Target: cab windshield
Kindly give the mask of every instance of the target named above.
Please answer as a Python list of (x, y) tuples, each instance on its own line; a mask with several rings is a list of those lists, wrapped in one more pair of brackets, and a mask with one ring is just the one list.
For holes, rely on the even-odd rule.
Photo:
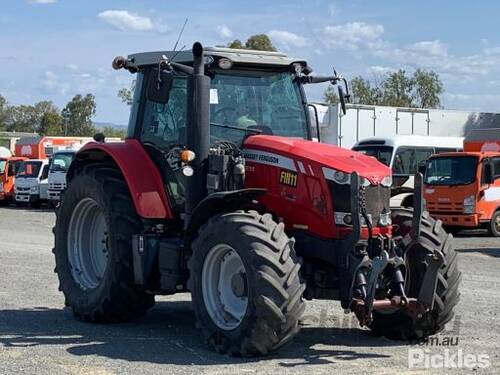
[(425, 183), (431, 185), (465, 185), (474, 182), (476, 174), (477, 157), (441, 157), (431, 158), (428, 163), (425, 176)]
[(60, 171), (64, 172), (67, 171), (74, 157), (74, 153), (58, 153), (53, 156), (50, 167), (50, 172)]
[(43, 162), (37, 161), (31, 161), (27, 162), (23, 162), (16, 176), (17, 177), (38, 177), (42, 163)]
[[(230, 141), (239, 145), (246, 136), (258, 134), (275, 135), (308, 139), (308, 133), (305, 104), (303, 102), (300, 88), (291, 72), (241, 71), (230, 70), (222, 72), (214, 72), (211, 77), (210, 104), (210, 127), (211, 143), (219, 141)], [(143, 140), (168, 148), (174, 145), (181, 145), (185, 143), (185, 128), (187, 121), (187, 76), (180, 74), (175, 74), (170, 91), (168, 103), (164, 104), (146, 100), (142, 133)]]

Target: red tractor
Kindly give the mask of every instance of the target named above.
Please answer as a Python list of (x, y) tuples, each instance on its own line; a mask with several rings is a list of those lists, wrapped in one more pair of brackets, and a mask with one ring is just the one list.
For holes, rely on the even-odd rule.
[[(342, 307), (355, 313), (361, 324), (369, 327), (377, 334), (396, 339), (418, 339), (436, 333), (452, 318), (454, 306), (458, 303), (460, 274), (451, 236), (422, 209), (422, 199), (417, 196), (414, 209), (389, 208), (391, 177), (389, 169), (375, 159), (349, 150), (312, 141), (318, 135), (309, 114), (303, 85), (317, 82), (346, 83), (340, 76), (314, 77), (305, 61), (292, 59), (280, 53), (203, 47), (195, 42), (191, 51), (143, 53), (115, 59), (112, 65), (137, 74), (127, 139), (122, 143), (95, 142), (82, 147), (67, 173), (69, 186), (58, 209), (55, 236), (56, 269), (67, 304), (78, 318), (96, 322), (115, 322), (136, 319), (153, 306), (155, 295), (190, 291), (197, 321), (209, 345), (219, 352), (248, 356), (267, 354), (290, 340), (298, 332), (305, 299), (340, 300)], [(421, 187), (421, 175), (416, 175), (416, 185)]]

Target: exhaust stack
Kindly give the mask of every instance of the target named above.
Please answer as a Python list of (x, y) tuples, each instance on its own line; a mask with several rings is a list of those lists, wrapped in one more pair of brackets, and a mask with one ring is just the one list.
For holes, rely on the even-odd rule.
[(200, 42), (195, 42), (192, 47), (193, 61), (193, 73), (188, 81), (188, 106), (187, 111), (188, 115), (186, 129), (187, 148), (195, 153), (196, 156), (191, 165), (194, 171), (193, 175), (188, 180), (186, 191), (185, 214), (186, 212), (185, 225), (189, 222), (192, 213), (197, 205), (207, 194), (206, 182), (207, 166), (209, 150), (209, 143), (210, 109), (209, 105), (210, 83), (210, 78), (204, 74), (204, 65), (205, 61), (203, 47)]

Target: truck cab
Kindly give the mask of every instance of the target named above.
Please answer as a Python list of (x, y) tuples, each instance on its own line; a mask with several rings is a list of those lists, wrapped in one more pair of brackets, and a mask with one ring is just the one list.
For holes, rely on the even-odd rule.
[(25, 204), (38, 205), (47, 200), (48, 183), (49, 159), (30, 159), (23, 162), (16, 176), (15, 185), (15, 198), (16, 204)]
[(452, 152), (461, 151), (463, 147), (464, 137), (438, 137), (407, 135), (398, 135), (390, 137), (374, 137), (365, 139), (355, 144), (352, 149), (370, 156), (374, 157), (379, 161), (392, 169), (393, 179), (393, 184), (391, 190), (391, 206), (396, 207), (400, 206), (407, 207), (413, 207), (414, 175), (418, 172), (419, 166), (422, 166), (431, 155), (446, 152)]
[(441, 220), (453, 233), (463, 229), (487, 228), (494, 237), (500, 237), (500, 128), (495, 131), (475, 131), (464, 141), (464, 152), (456, 153), (445, 153), (433, 156), (428, 160), (424, 181), (424, 195), (428, 211), (432, 216)]
[(65, 150), (61, 151), (58, 151), (53, 154), (49, 168), (48, 177), (48, 199), (50, 204), (55, 205), (60, 201), (61, 194), (66, 188), (66, 176), (68, 169), (72, 162), (76, 154), (76, 150)]
[(10, 201), (14, 198), (14, 191), (15, 177), (23, 162), (27, 158), (17, 157), (0, 157), (0, 203), (6, 203)]

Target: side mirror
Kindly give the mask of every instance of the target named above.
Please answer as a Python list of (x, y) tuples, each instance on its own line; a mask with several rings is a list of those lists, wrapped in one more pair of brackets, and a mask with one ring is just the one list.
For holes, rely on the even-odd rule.
[(425, 162), (421, 162), (418, 166), (418, 172), (422, 174), (424, 177), (427, 167), (427, 163)]
[(17, 171), (16, 172), (15, 164), (11, 164), (13, 163), (9, 164), (8, 169), (8, 176), (10, 177), (15, 176)]
[(484, 164), (484, 183), (487, 184), (493, 184), (495, 181), (493, 170), (493, 164), (490, 162), (488, 162)]
[(343, 115), (347, 114), (346, 113), (346, 101), (345, 97), (344, 92), (341, 86), (338, 86), (338, 91), (339, 99)]
[(315, 105), (313, 104), (307, 104), (308, 108), (310, 109), (309, 113), (311, 114), (312, 111), (313, 117), (310, 124), (311, 130), (311, 134), (314, 138), (314, 134), (316, 134), (317, 141), (320, 142), (320, 132), (319, 117), (317, 109)]
[(169, 96), (172, 85), (172, 73), (163, 70), (153, 69), (150, 74), (147, 91), (147, 99), (154, 102), (162, 104), (167, 104), (169, 100)]

